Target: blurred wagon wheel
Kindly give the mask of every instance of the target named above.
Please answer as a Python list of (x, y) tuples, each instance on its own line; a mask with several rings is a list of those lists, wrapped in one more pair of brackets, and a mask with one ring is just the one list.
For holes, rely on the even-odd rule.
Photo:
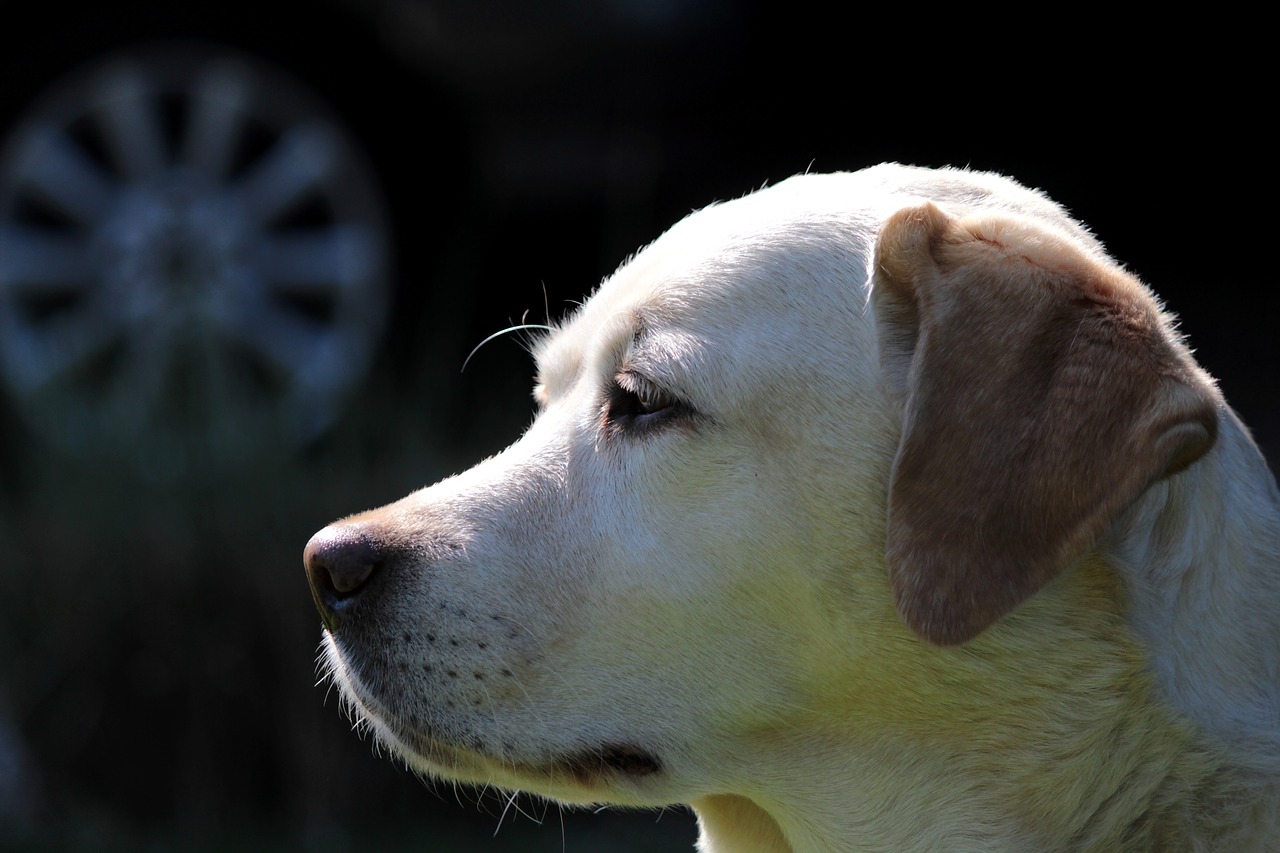
[(17, 122), (0, 152), (0, 379), (21, 416), (35, 432), (64, 450), (95, 457), (117, 457), (160, 479), (199, 478), (245, 466), (263, 453), (287, 450), (322, 434), (366, 371), (380, 344), (389, 301), (389, 229), (377, 180), (342, 122), (301, 83), (279, 70), (212, 47), (174, 46), (127, 51), (81, 70), (37, 100)]

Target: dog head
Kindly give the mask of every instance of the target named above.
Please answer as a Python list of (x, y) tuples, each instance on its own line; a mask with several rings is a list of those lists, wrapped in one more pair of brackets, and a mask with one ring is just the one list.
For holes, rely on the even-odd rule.
[(536, 791), (570, 802), (666, 803), (769, 786), (778, 751), (816, 753), (850, 737), (879, 738), (888, 724), (924, 733), (940, 725), (936, 697), (945, 692), (950, 714), (968, 719), (997, 692), (1056, 690), (1087, 642), (1125, 649), (1122, 592), (1088, 554), (1111, 520), (1150, 484), (1189, 465), (1213, 443), (1219, 400), (1146, 290), (1109, 260), (1091, 237), (1043, 197), (994, 176), (885, 167), (851, 175), (805, 176), (690, 216), (625, 264), (538, 347), (538, 418), (511, 448), (460, 475), (324, 529), (311, 540), (304, 559), (325, 627), (324, 653), (334, 680), (372, 730), (420, 771), (453, 779)]

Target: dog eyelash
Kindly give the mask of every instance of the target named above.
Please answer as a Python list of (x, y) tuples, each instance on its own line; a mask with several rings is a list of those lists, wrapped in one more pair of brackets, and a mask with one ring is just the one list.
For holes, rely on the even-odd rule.
[(688, 407), (673, 396), (644, 379), (632, 373), (620, 373), (610, 385), (605, 406), (606, 422), (616, 428), (626, 430), (655, 427), (672, 417), (688, 411)]

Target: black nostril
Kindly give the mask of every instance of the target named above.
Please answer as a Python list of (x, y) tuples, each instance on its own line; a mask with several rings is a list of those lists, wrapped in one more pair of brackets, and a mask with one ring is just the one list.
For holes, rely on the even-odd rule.
[(304, 550), (304, 564), (315, 602), (327, 626), (332, 629), (337, 607), (356, 596), (374, 574), (382, 561), (382, 550), (378, 542), (362, 530), (338, 524), (325, 528), (312, 537)]

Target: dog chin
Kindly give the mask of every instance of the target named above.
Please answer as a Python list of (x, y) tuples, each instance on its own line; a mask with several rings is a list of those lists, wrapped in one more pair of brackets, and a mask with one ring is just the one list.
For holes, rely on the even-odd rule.
[(402, 760), (410, 768), (421, 775), (457, 781), (483, 783), (492, 776), (484, 767), (487, 759), (478, 752), (455, 747), (402, 721), (395, 711), (376, 698), (344, 656), (331, 635), (327, 635), (320, 654), (325, 677), (338, 689), (344, 713), (350, 718), (359, 733), (372, 735), (376, 744)]
[(375, 697), (346, 659), (331, 634), (322, 646), (321, 658), (325, 676), (338, 688), (345, 711), (359, 731), (371, 733), (378, 745), (403, 760), (408, 767), (420, 775), (457, 782), (531, 791), (569, 803), (595, 804), (606, 798), (613, 802), (633, 801), (637, 805), (664, 805), (668, 800), (644, 795), (641, 791), (663, 777), (663, 765), (657, 754), (637, 744), (622, 740), (572, 748), (545, 758), (531, 759), (488, 755), (475, 745), (461, 746), (402, 721), (397, 713)]

